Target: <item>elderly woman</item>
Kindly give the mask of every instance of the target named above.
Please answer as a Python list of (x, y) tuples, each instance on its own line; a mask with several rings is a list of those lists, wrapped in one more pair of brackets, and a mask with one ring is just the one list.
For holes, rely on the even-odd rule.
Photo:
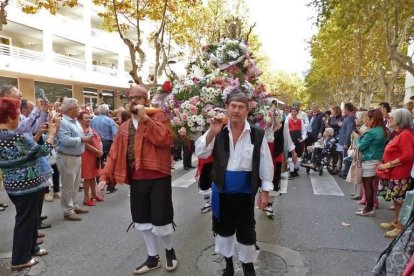
[(334, 137), (336, 137), (339, 135), (339, 131), (343, 122), (344, 118), (342, 115), (342, 111), (340, 107), (338, 106), (333, 106), (330, 108), (331, 114), (331, 116), (328, 121), (328, 127), (331, 127), (334, 131)]
[(387, 223), (381, 223), (380, 227), (386, 230), (391, 230), (384, 234), (385, 237), (392, 238), (396, 237), (400, 232), (403, 227), (398, 219), (402, 204), (405, 197), (406, 191), (411, 189), (413, 184), (410, 181), (410, 174), (413, 166), (414, 158), (414, 135), (411, 128), (412, 122), (412, 114), (406, 109), (403, 108), (392, 111), (388, 119), (389, 123), (389, 127), (393, 129), (390, 141), (385, 148), (382, 164), (378, 166), (381, 176), (381, 188), (379, 195), (383, 197), (388, 201), (393, 200), (395, 208), (395, 214), (393, 222)]
[(15, 206), (16, 210), (11, 269), (16, 270), (32, 266), (38, 263), (38, 259), (31, 256), (40, 256), (48, 254), (47, 249), (42, 249), (35, 243), (38, 235), (37, 228), (39, 218), (38, 214), (41, 197), (42, 183), (46, 180), (41, 171), (39, 159), (50, 154), (54, 140), (57, 126), (53, 123), (49, 124), (49, 129), (47, 141), (46, 145), (39, 145), (32, 139), (26, 136), (20, 135), (15, 132), (19, 122), (20, 110), (20, 100), (11, 98), (0, 98), (0, 167), (3, 172), (3, 177), (4, 187), (10, 199)]
[(385, 140), (387, 135), (387, 131), (383, 119), (383, 115), (379, 109), (374, 109), (368, 111), (365, 117), (365, 124), (368, 129), (361, 137), (357, 138), (356, 143), (358, 149), (362, 155), (361, 161), (362, 171), (362, 181), (365, 192), (366, 202), (366, 206), (356, 212), (356, 215), (363, 216), (375, 216), (374, 205), (374, 198), (376, 195), (375, 191), (377, 190), (378, 183), (376, 180), (376, 168), (380, 162), (384, 150)]
[[(81, 157), (81, 176), (84, 181), (83, 183), (84, 199), (83, 204), (89, 206), (96, 206), (93, 200), (100, 201), (104, 199), (96, 194), (96, 184), (95, 180), (98, 175), (99, 177), (99, 169), (98, 165), (100, 162), (99, 158), (103, 156), (103, 152), (101, 139), (97, 132), (92, 128), (90, 127), (91, 115), (86, 111), (81, 111), (78, 116), (78, 120), (82, 127), (84, 135), (91, 136), (90, 142), (85, 143), (85, 150)], [(91, 197), (90, 198), (89, 189), (91, 193)]]

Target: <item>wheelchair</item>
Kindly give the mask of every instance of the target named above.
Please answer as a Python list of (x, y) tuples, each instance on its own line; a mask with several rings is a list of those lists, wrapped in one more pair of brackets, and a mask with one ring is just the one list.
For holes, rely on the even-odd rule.
[[(343, 158), (341, 152), (336, 151), (337, 138), (332, 138), (325, 142), (323, 148), (315, 148), (311, 151), (307, 148), (305, 148), (305, 152), (302, 159), (301, 166), (306, 168), (306, 173), (310, 174), (310, 170), (318, 172), (320, 176), (323, 174), (323, 168), (325, 167), (331, 175), (335, 175), (339, 173), (342, 168)], [(308, 165), (313, 162), (314, 166), (312, 168)]]

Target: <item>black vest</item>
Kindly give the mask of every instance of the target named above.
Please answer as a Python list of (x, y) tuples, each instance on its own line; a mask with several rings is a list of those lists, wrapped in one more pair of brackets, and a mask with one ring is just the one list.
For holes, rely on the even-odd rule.
[[(229, 132), (228, 128), (223, 128), (221, 132), (217, 135), (215, 139), (213, 153), (212, 153), (214, 160), (213, 165), (212, 178), (214, 182), (221, 192), (223, 189), (225, 179), (225, 175), (228, 163), (230, 152)], [(251, 129), (250, 133), (252, 144), (254, 145), (252, 163), (252, 169), (251, 180), (253, 195), (255, 195), (258, 189), (261, 185), (261, 180), (259, 176), (260, 160), (260, 151), (264, 136), (264, 131), (261, 129), (253, 125), (250, 125)]]

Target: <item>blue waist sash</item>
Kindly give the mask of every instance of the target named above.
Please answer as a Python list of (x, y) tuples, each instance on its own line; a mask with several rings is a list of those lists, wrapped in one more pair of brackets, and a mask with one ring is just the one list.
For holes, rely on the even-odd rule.
[[(251, 176), (251, 172), (243, 171), (228, 171), (227, 169), (225, 176), (223, 189), (222, 193), (227, 194), (234, 194), (243, 193), (250, 194), (252, 193)], [(213, 181), (212, 186), (212, 195), (211, 202), (213, 217), (219, 220), (220, 216), (220, 193), (219, 189)]]

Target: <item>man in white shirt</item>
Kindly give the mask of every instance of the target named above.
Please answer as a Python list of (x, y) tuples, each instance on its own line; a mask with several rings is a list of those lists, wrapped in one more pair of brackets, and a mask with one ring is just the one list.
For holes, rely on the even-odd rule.
[(264, 131), (248, 123), (246, 119), (250, 110), (249, 106), (250, 94), (241, 87), (236, 87), (229, 92), (226, 101), (229, 123), (225, 124), (223, 118), (217, 116), (211, 120), (209, 130), (197, 140), (195, 145), (197, 157), (208, 158), (211, 154), (214, 159), (213, 166), (212, 201), (213, 223), (213, 230), (216, 235), (215, 251), (225, 257), (226, 265), (223, 275), (234, 275), (234, 270), (232, 257), (236, 248), (243, 267), (244, 275), (256, 275), (253, 264), (257, 260), (258, 254), (256, 247), (256, 240), (254, 210), (254, 199), (258, 189), (262, 190), (258, 200), (258, 206), (262, 209), (266, 207), (269, 199), (269, 193), (273, 188), (273, 165), (270, 151), (264, 136)]

